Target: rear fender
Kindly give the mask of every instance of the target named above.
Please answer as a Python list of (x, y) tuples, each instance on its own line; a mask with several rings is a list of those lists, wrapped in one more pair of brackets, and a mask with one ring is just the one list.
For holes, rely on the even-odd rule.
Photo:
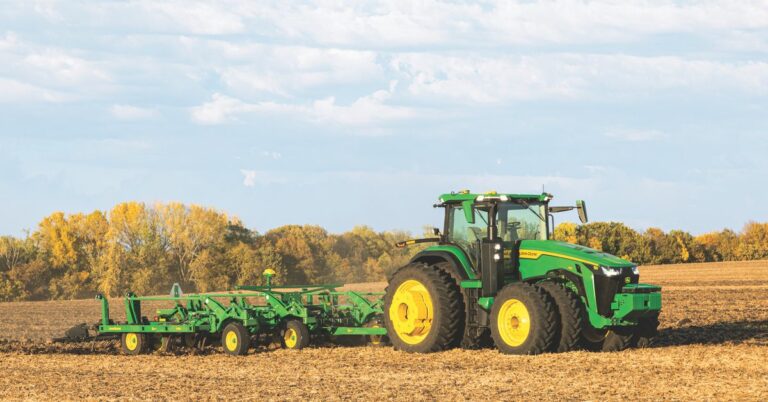
[(415, 262), (424, 263), (429, 265), (433, 265), (438, 263), (447, 262), (455, 275), (463, 280), (470, 279), (476, 279), (477, 277), (466, 255), (459, 247), (451, 245), (441, 245), (428, 248), (416, 254), (410, 261)]

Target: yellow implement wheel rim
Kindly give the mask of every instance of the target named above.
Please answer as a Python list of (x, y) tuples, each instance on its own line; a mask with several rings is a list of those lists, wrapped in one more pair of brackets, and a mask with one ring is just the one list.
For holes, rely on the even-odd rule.
[(396, 334), (402, 341), (408, 344), (417, 344), (423, 341), (429, 333), (431, 328), (434, 317), (434, 309), (432, 300), (429, 292), (425, 286), (420, 281), (410, 279), (404, 282), (397, 288), (393, 296), (389, 311), (389, 316)]
[(499, 311), (497, 324), (500, 336), (507, 345), (514, 347), (522, 345), (528, 337), (530, 332), (530, 315), (528, 310), (524, 304), (519, 300), (515, 299), (509, 299), (503, 303)]
[[(371, 335), (369, 338), (369, 342), (373, 345), (380, 345), (382, 342), (382, 338), (384, 338), (380, 335)], [(374, 325), (369, 326), (369, 328), (380, 328), (380, 325), (376, 324), (372, 324)]]
[(237, 331), (231, 331), (226, 334), (225, 341), (226, 346), (229, 351), (235, 351), (238, 345), (238, 336), (236, 332)]
[(126, 349), (130, 351), (134, 351), (137, 349), (139, 341), (138, 339), (138, 335), (134, 333), (127, 333), (125, 339), (125, 343)]
[(293, 329), (291, 328), (287, 328), (284, 334), (284, 340), (286, 347), (291, 349), (295, 347), (297, 345), (298, 341), (298, 336), (297, 332)]

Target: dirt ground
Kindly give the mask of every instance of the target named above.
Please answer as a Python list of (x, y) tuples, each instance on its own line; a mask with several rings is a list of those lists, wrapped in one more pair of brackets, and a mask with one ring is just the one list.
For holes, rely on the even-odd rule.
[[(664, 308), (661, 317), (661, 333), (652, 348), (612, 353), (576, 352), (535, 356), (504, 356), (493, 350), (455, 350), (429, 355), (410, 355), (387, 348), (321, 346), (295, 352), (263, 347), (244, 357), (230, 357), (213, 348), (197, 353), (160, 354), (130, 357), (119, 355), (113, 343), (62, 345), (44, 342), (78, 322), (95, 322), (100, 313), (96, 300), (53, 302), (0, 303), (0, 399), (199, 399), (336, 400), (340, 399), (513, 400), (764, 400), (768, 399), (768, 261), (641, 267), (641, 281), (662, 285)], [(361, 290), (382, 290), (384, 283), (349, 286)], [(119, 319), (120, 301), (112, 304), (112, 314)]]

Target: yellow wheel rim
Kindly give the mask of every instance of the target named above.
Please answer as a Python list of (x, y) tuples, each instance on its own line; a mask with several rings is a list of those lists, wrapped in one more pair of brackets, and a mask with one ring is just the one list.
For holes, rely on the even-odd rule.
[(297, 345), (298, 341), (298, 336), (295, 330), (291, 328), (287, 328), (284, 334), (284, 341), (287, 348), (293, 348)]
[(126, 348), (130, 351), (134, 351), (137, 349), (139, 341), (138, 339), (138, 335), (134, 333), (128, 333), (125, 338), (125, 342)]
[(434, 317), (433, 303), (428, 290), (422, 283), (416, 280), (407, 280), (398, 287), (395, 292), (388, 312), (395, 333), (402, 341), (408, 344), (417, 344), (423, 341), (429, 333), (431, 328)]
[(235, 331), (231, 331), (229, 332), (228, 332), (225, 338), (225, 342), (226, 346), (229, 351), (235, 351), (238, 345), (238, 336), (236, 332)]
[(530, 332), (530, 315), (528, 310), (522, 302), (516, 299), (509, 299), (504, 302), (501, 307), (498, 316), (498, 320), (497, 324), (499, 333), (503, 341), (508, 345), (514, 347), (522, 345), (528, 337)]
[[(375, 345), (380, 345), (382, 342), (382, 338), (384, 338), (380, 335), (370, 335), (369, 340), (370, 344)], [(369, 328), (380, 328), (380, 325), (376, 324), (372, 324)]]

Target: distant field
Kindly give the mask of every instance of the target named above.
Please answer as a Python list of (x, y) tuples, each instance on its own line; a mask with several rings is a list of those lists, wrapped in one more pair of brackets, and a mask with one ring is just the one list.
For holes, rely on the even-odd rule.
[[(93, 399), (127, 398), (316, 399), (428, 399), (451, 400), (474, 399), (645, 399), (768, 400), (768, 261), (750, 262), (653, 266), (641, 267), (641, 281), (662, 285), (664, 308), (661, 317), (661, 334), (654, 347), (611, 354), (582, 352), (525, 357), (500, 355), (494, 350), (468, 351), (456, 350), (430, 355), (411, 355), (384, 348), (317, 347), (302, 351), (263, 350), (241, 358), (233, 358), (212, 350), (203, 355), (153, 355), (130, 357), (116, 355), (113, 347), (100, 347), (93, 354), (85, 347), (46, 345), (43, 340), (59, 334), (74, 323), (98, 321), (100, 305), (94, 300), (0, 303), (0, 352), (0, 398)], [(348, 285), (354, 290), (381, 291), (386, 283)], [(120, 319), (122, 304), (118, 299), (112, 302), (112, 314)]]

